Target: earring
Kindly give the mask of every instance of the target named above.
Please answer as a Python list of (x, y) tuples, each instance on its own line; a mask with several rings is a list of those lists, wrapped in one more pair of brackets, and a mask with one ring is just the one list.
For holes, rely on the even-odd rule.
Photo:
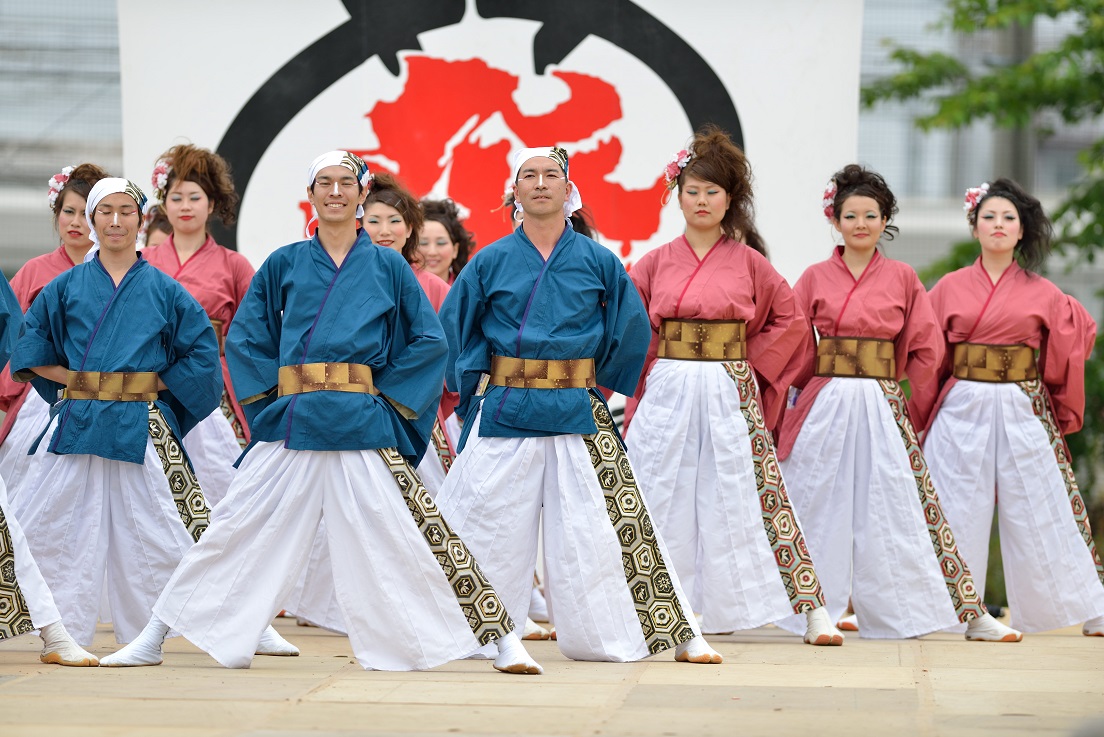
[(523, 210), (519, 208), (515, 208), (513, 216), (514, 220), (519, 223), (523, 222), (524, 214)]

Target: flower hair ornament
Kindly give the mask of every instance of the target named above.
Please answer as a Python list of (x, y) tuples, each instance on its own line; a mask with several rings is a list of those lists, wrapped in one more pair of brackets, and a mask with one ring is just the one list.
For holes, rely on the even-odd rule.
[(61, 191), (67, 183), (74, 168), (73, 166), (66, 166), (57, 174), (51, 177), (48, 183), (49, 188), (48, 193), (48, 201), (50, 209), (53, 210), (57, 199)]
[(838, 190), (836, 181), (832, 178), (826, 186), (822, 199), (822, 206), (824, 215), (829, 223), (833, 223), (835, 220), (834, 201)]
[(967, 215), (977, 208), (981, 200), (987, 195), (990, 186), (987, 181), (978, 187), (970, 188), (965, 191), (963, 208)]
[(159, 159), (156, 163), (151, 177), (151, 181), (156, 199), (161, 202), (165, 201), (168, 177), (172, 170), (171, 166), (171, 162), (165, 159)]
[(665, 185), (668, 191), (672, 190), (677, 186), (678, 178), (689, 162), (693, 157), (693, 152), (687, 149), (682, 149), (675, 153), (665, 167), (663, 173)]

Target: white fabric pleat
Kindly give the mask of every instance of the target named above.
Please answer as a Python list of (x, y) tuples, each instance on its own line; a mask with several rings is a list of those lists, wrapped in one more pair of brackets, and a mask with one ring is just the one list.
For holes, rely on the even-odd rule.
[(445, 480), (446, 475), (439, 456), (435, 447), (431, 441), (425, 453), (417, 466), (416, 470), (425, 488), (432, 498), (436, 497)]
[(27, 487), (28, 476), (33, 477), (34, 456), (28, 454), (31, 447), (50, 422), (50, 405), (32, 389), (26, 397), (7, 437), (0, 447), (0, 474), (8, 488), (8, 505), (17, 515), (21, 511), (23, 493)]
[[(649, 655), (625, 577), (621, 547), (607, 513), (605, 499), (583, 439), (577, 435), (531, 438), (480, 437), (472, 432), (436, 500), (441, 510), (474, 554), (516, 624), (524, 622), (529, 608), (543, 512), (545, 589), (550, 611), (554, 609), (559, 649), (572, 659), (623, 662), (638, 660)], [(696, 631), (688, 600), (683, 594), (674, 569), (669, 570), (681, 604)], [(669, 561), (670, 555), (656, 531), (662, 557)]]
[[(876, 380), (838, 377), (828, 382), (820, 391), (803, 424), (790, 456), (782, 465), (791, 500), (804, 523), (806, 541), (824, 591), (828, 612), (834, 623), (845, 612), (849, 595), (858, 618), (861, 638), (910, 638), (954, 626), (958, 621), (927, 527), (908, 455), (890, 406)], [(805, 619), (792, 617), (782, 624), (793, 631), (804, 631)], [(942, 497), (942, 489), (936, 484), (936, 492)]]
[[(66, 628), (81, 645), (91, 644), (101, 603), (101, 588), (106, 580), (116, 640), (122, 644), (133, 640), (149, 620), (152, 605), (193, 540), (181, 520), (153, 442), (147, 439), (144, 464), (110, 460), (87, 454), (57, 455), (47, 452), (45, 439), (36, 453), (36, 479), (28, 487), (19, 519), (43, 577), (50, 587)], [(53, 434), (54, 422), (46, 436)]]
[(648, 389), (637, 410), (626, 440), (637, 480), (672, 555), (674, 565), (701, 619), (703, 632), (714, 633), (754, 628), (794, 614), (764, 527), (747, 425), (741, 409), (738, 387), (720, 362), (657, 360), (648, 375)]
[(220, 407), (202, 420), (184, 437), (183, 446), (190, 460), (208, 506), (213, 509), (226, 495), (235, 474), (234, 465), (241, 453), (241, 447), (235, 435), (232, 427)]
[(21, 525), (11, 511), (8, 502), (6, 486), (0, 478), (0, 509), (3, 513), (11, 542), (15, 561), (15, 578), (26, 603), (33, 624), (38, 629), (61, 620), (61, 615), (56, 605), (48, 585), (44, 579), (29, 547)]
[(984, 591), (994, 505), (997, 511), (1006, 588), (1013, 626), (1028, 633), (1067, 627), (1104, 614), (1104, 592), (1088, 548), (1078, 532), (1065, 484), (1043, 425), (1033, 412), (1029, 399), (1017, 384), (960, 381), (950, 390), (924, 443), (933, 479), (962, 555), (980, 591)]
[(227, 667), (247, 667), (264, 629), (283, 606), (310, 555), (324, 518), (324, 537), (333, 578), (328, 588), (334, 592), (356, 656), (362, 667), (381, 670), (428, 669), (473, 652), (478, 644), (439, 564), (418, 529), (389, 469), (376, 451), (295, 451), (276, 443), (258, 443), (245, 458), (217, 519), (183, 560), (154, 608), (156, 615)]

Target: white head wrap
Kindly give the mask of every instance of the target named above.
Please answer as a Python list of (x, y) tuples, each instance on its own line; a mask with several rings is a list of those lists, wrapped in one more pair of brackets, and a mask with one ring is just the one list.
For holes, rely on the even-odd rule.
[[(542, 157), (550, 158), (562, 168), (569, 184), (571, 184), (571, 191), (564, 205), (564, 217), (569, 218), (571, 214), (578, 210), (583, 206), (580, 192), (577, 186), (569, 179), (569, 163), (566, 151), (560, 147), (545, 147), (541, 148), (526, 148), (514, 153), (509, 187), (517, 182), (518, 176), (523, 164), (533, 158)], [(515, 211), (522, 211), (522, 205), (515, 200)]]
[(124, 178), (109, 177), (100, 180), (93, 186), (86, 201), (86, 217), (90, 226), (90, 238), (95, 246), (85, 258), (86, 262), (99, 249), (99, 242), (94, 225), (93, 214), (99, 202), (107, 196), (117, 193), (124, 193), (130, 196), (135, 200), (139, 213), (142, 214), (147, 198), (139, 187), (131, 181)]
[[(334, 150), (321, 155), (312, 162), (308, 174), (307, 184), (308, 188), (312, 187), (319, 172), (323, 169), (330, 166), (341, 166), (350, 170), (356, 177), (362, 188), (369, 188), (373, 178), (366, 164), (359, 156), (344, 150)], [(309, 238), (310, 223), (317, 220), (317, 210), (312, 206), (312, 217), (306, 228), (306, 232)], [(356, 218), (363, 218), (364, 214), (363, 206), (358, 204)]]

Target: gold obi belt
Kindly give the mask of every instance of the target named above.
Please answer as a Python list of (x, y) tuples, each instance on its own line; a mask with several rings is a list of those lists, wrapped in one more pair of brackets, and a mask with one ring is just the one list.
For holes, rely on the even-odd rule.
[(1035, 351), (1030, 347), (1022, 344), (1006, 345), (994, 345), (970, 343), (959, 343), (954, 346), (953, 363), (953, 374), (956, 378), (975, 381), (1007, 383), (1036, 379), (1038, 375), (1035, 360)]
[(223, 321), (211, 318), (210, 321), (215, 332), (219, 348), (219, 352), (220, 356), (225, 355), (225, 338), (223, 328)]
[(816, 376), (882, 379), (896, 380), (895, 347), (892, 341), (879, 339), (847, 337), (829, 337), (821, 336), (817, 347), (816, 368)]
[(68, 371), (63, 398), (83, 400), (123, 401), (149, 402), (158, 400), (158, 374), (154, 372), (100, 372)]
[(491, 365), (490, 384), (499, 386), (534, 389), (588, 388), (597, 386), (593, 358), (558, 360), (533, 359), (492, 356)]
[(747, 358), (746, 341), (746, 323), (742, 320), (691, 320), (663, 319), (659, 331), (658, 358), (700, 361), (722, 361), (743, 360)]
[(379, 390), (374, 386), (372, 369), (367, 365), (350, 363), (310, 363), (280, 367), (278, 375), (278, 396), (307, 393), (319, 391), (331, 391), (379, 395)]

